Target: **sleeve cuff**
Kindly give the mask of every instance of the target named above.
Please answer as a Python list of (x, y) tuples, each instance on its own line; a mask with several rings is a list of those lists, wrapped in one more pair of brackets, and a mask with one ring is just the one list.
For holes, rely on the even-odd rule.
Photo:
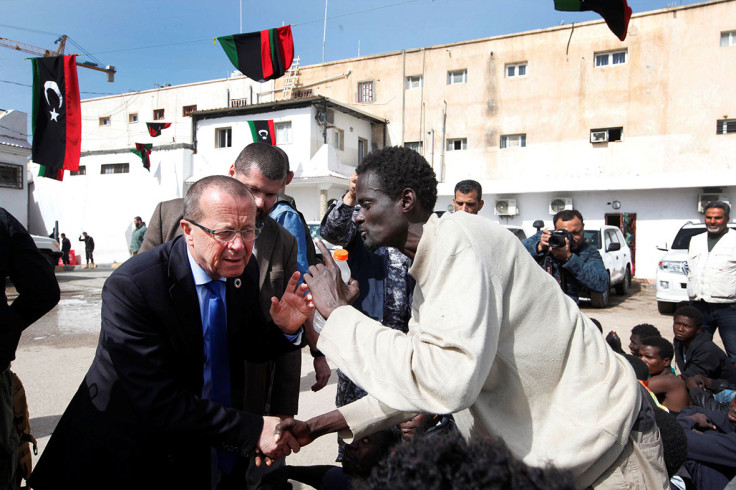
[(283, 334), (290, 342), (296, 346), (301, 346), (302, 336), (302, 335), (304, 331), (304, 327), (302, 325), (296, 334), (291, 335), (287, 334)]

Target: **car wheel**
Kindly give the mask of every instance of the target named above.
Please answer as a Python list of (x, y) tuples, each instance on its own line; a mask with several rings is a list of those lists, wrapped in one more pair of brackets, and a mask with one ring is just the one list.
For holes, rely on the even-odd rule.
[(631, 275), (630, 268), (631, 267), (627, 266), (625, 274), (623, 281), (615, 286), (616, 294), (621, 295), (625, 295), (627, 294), (631, 284)]
[(678, 305), (675, 303), (660, 301), (658, 301), (657, 304), (658, 310), (660, 314), (665, 315), (673, 314), (676, 306)]

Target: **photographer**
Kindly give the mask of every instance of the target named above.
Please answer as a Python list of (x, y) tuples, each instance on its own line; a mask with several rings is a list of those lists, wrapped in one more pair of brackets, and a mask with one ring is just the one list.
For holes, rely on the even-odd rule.
[(584, 242), (584, 227), (583, 218), (578, 210), (565, 210), (555, 214), (553, 220), (556, 231), (542, 230), (522, 243), (536, 261), (558, 281), (563, 291), (578, 304), (580, 290), (584, 286), (593, 292), (603, 293), (609, 286), (609, 278), (599, 253), (594, 247)]

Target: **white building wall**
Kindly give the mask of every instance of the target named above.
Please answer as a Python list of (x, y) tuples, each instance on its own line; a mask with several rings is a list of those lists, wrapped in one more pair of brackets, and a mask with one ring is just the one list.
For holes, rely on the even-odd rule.
[(0, 163), (18, 166), (22, 176), (22, 188), (0, 187), (0, 205), (13, 215), (21, 224), (28, 228), (28, 186), (26, 164), (31, 153), (30, 146), (26, 138), (27, 130), (27, 114), (20, 111), (10, 110), (8, 111), (0, 111)]

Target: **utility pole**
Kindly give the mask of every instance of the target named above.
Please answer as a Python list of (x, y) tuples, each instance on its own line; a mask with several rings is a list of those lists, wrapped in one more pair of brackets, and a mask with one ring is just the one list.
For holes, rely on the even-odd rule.
[(326, 30), (327, 12), (328, 0), (325, 0), (325, 7), (324, 20), (323, 35), (322, 56), (322, 63), (324, 63), (325, 59), (325, 54), (326, 34)]

